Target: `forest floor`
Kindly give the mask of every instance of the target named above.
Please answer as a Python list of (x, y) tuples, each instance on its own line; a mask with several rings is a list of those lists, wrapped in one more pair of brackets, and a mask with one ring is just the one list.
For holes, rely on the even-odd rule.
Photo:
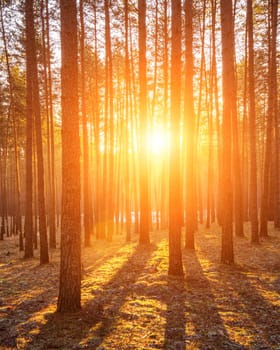
[(91, 248), (83, 248), (82, 311), (76, 314), (61, 315), (55, 312), (58, 292), (59, 264), (59, 248), (50, 252), (51, 264), (40, 266), (38, 256), (32, 259), (24, 260), (18, 251), (17, 238), (9, 238), (0, 243), (0, 349), (96, 349), (100, 350), (161, 349), (257, 349), (280, 350), (280, 232), (274, 231), (270, 227), (270, 237), (262, 241), (260, 246), (251, 245), (248, 238), (235, 238), (235, 266), (225, 266), (220, 263), (220, 233), (215, 225), (207, 230), (201, 227), (196, 236), (196, 252), (183, 251), (183, 258), (185, 274), (184, 278), (172, 278), (167, 276), (168, 264), (168, 241), (166, 232), (151, 233), (152, 244), (147, 247), (138, 247), (137, 242), (137, 235), (132, 243), (124, 243), (124, 236), (116, 236), (113, 242), (94, 241)]

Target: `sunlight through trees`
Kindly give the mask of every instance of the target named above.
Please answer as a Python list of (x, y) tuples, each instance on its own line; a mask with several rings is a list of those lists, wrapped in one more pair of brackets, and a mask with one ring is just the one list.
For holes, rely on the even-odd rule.
[(41, 265), (48, 263), (55, 249), (61, 248), (61, 258), (58, 311), (78, 311), (81, 306), (81, 248), (93, 246), (103, 240), (111, 244), (121, 236), (125, 242), (136, 242), (144, 249), (151, 249), (155, 232), (163, 231), (168, 238), (169, 264), (166, 274), (183, 276), (186, 272), (182, 262), (183, 249), (190, 255), (196, 248), (196, 235), (203, 227), (211, 231), (214, 224), (219, 226), (220, 251), (216, 253), (223, 264), (235, 264), (235, 244), (241, 237), (259, 245), (269, 234), (269, 227), (280, 228), (279, 41), (279, 2), (275, 0), (256, 1), (208, 0), (199, 1), (187, 0), (125, 0), (121, 1), (77, 0), (0, 1), (0, 68), (0, 196), (0, 241), (15, 237), (22, 256), (27, 260), (39, 256)]

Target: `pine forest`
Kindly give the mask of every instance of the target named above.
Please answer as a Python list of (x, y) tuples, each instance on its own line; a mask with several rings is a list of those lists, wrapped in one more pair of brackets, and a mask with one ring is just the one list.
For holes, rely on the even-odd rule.
[(37, 350), (65, 349), (130, 350), (166, 349), (171, 350), (280, 350), (280, 18), (280, 4), (277, 0), (0, 0), (0, 350), (26, 349)]

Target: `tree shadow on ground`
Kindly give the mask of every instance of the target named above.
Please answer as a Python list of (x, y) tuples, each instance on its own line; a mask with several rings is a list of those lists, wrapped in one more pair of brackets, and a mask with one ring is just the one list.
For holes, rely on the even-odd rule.
[(92, 245), (94, 245), (95, 252), (95, 256), (96, 256), (95, 260), (89, 264), (88, 259), (89, 261), (89, 256), (92, 252), (92, 247), (85, 247), (82, 256), (83, 273), (87, 275), (90, 274), (95, 271), (114, 255), (121, 254), (121, 251), (125, 245), (124, 245), (123, 241), (114, 241), (110, 242), (103, 240), (96, 239)]
[[(216, 286), (223, 289), (224, 299), (220, 300), (219, 307), (222, 312), (226, 314), (228, 312), (234, 314), (235, 318), (227, 321), (227, 326), (238, 329), (246, 335), (246, 343), (250, 343), (248, 348), (257, 350), (262, 349), (273, 349), (280, 344), (280, 323), (279, 314), (280, 308), (271, 301), (279, 294), (279, 286), (276, 281), (270, 283), (265, 280), (262, 275), (270, 277), (277, 274), (277, 267), (279, 273), (279, 264), (275, 262), (279, 261), (279, 251), (273, 245), (269, 244), (257, 246), (251, 244), (243, 240), (241, 249), (246, 247), (247, 251), (247, 257), (254, 256), (257, 264), (253, 265), (249, 259), (250, 264), (240, 260), (240, 264), (229, 266), (219, 264), (215, 264), (212, 252), (204, 250), (201, 257), (210, 263), (214, 263), (213, 267), (215, 274)], [(238, 260), (238, 252), (240, 240), (236, 241), (236, 260)], [(261, 254), (265, 254), (265, 259), (261, 260)], [(274, 241), (279, 242), (273, 238), (270, 242)]]
[(186, 251), (184, 255), (184, 262), (186, 273), (186, 294), (185, 303), (187, 306), (187, 312), (186, 317), (187, 323), (186, 336), (186, 340), (198, 345), (196, 346), (201, 349), (245, 349), (242, 345), (231, 339), (225, 326), (224, 322), (219, 313), (219, 310), (213, 293), (211, 284), (208, 278), (206, 277), (196, 253), (191, 251)]
[[(280, 312), (280, 307), (271, 301), (269, 296), (265, 297), (267, 291), (264, 291), (264, 295), (261, 294), (262, 286), (259, 291), (254, 285), (254, 277), (250, 278), (247, 271), (241, 268), (235, 279), (240, 279), (238, 283), (233, 283), (232, 279), (228, 281), (227, 276), (221, 276), (219, 277), (229, 283), (235, 291), (239, 298), (240, 304), (242, 306), (241, 311), (247, 315), (256, 328), (256, 334), (254, 335), (254, 339), (250, 345), (251, 349), (272, 349), (280, 345), (280, 320), (279, 316)], [(271, 321), (273, 319), (273, 324)]]
[[(12, 305), (7, 307), (7, 310), (5, 314), (1, 314), (0, 331), (0, 349), (2, 345), (6, 349), (13, 348), (18, 349), (21, 342), (23, 338), (23, 334), (27, 334), (39, 325), (39, 318), (36, 317), (37, 313), (39, 313), (43, 310), (47, 308), (54, 301), (49, 292), (46, 290), (38, 293), (33, 291), (33, 294), (28, 294), (15, 306)], [(31, 337), (27, 336), (24, 343)]]
[(22, 333), (26, 332), (30, 329), (34, 328), (36, 322), (31, 318), (43, 309), (47, 308), (50, 303), (57, 293), (55, 288), (49, 288), (57, 282), (56, 268), (53, 264), (43, 265), (38, 265), (37, 259), (31, 259), (25, 260), (21, 259), (13, 264), (11, 264), (9, 268), (5, 273), (1, 286), (2, 290), (1, 296), (0, 323), (0, 346), (17, 348), (17, 338), (22, 338)]
[(214, 295), (211, 290), (212, 286), (204, 273), (199, 260), (195, 252), (187, 251), (183, 257), (186, 275), (185, 278), (175, 278), (169, 277), (167, 283), (167, 288), (166, 293), (159, 295), (162, 302), (166, 304), (166, 310), (164, 315), (166, 320), (164, 335), (164, 343), (161, 349), (176, 350), (181, 350), (190, 348), (199, 349), (226, 349), (230, 350), (235, 349), (246, 349), (242, 345), (231, 339), (224, 324), (223, 320), (220, 316)]
[(32, 342), (28, 345), (27, 349), (45, 349), (64, 348), (79, 349), (83, 348), (96, 349), (113, 330), (118, 321), (120, 310), (133, 289), (132, 287), (137, 280), (139, 274), (145, 266), (156, 246), (152, 244), (147, 246), (138, 246), (132, 254), (112, 278), (97, 291), (93, 289), (93, 297), (83, 307), (81, 312), (74, 314), (65, 314), (51, 313), (45, 317), (47, 318), (45, 325), (40, 330), (39, 334), (33, 338)]
[[(185, 345), (186, 335), (185, 331), (186, 327), (186, 317), (185, 294), (185, 283), (183, 278), (175, 278), (169, 277), (167, 284), (167, 293), (164, 297), (166, 305), (166, 315), (165, 313), (166, 321), (165, 328), (163, 349), (175, 349), (180, 350), (185, 349)], [(169, 298), (166, 298), (167, 295)]]

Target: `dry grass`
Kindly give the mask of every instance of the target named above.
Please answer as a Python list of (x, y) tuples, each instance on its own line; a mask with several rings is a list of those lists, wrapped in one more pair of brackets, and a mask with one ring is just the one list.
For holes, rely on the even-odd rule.
[(17, 250), (15, 237), (0, 243), (0, 349), (124, 349), (190, 349), (280, 349), (280, 319), (279, 315), (280, 299), (280, 235), (271, 229), (270, 238), (258, 246), (251, 245), (247, 238), (235, 240), (236, 266), (224, 266), (219, 263), (220, 247), (220, 234), (215, 226), (208, 230), (201, 228), (196, 237), (196, 252), (183, 251), (185, 275), (183, 279), (169, 278), (167, 274), (168, 260), (167, 232), (152, 233), (153, 244), (147, 247), (138, 247), (136, 240), (131, 243), (123, 243), (123, 236), (117, 236), (113, 243), (95, 241), (92, 248), (83, 249), (82, 311), (78, 314), (62, 315), (55, 313), (58, 283), (59, 249), (51, 252), (52, 263), (40, 267), (38, 258), (23, 260)]

